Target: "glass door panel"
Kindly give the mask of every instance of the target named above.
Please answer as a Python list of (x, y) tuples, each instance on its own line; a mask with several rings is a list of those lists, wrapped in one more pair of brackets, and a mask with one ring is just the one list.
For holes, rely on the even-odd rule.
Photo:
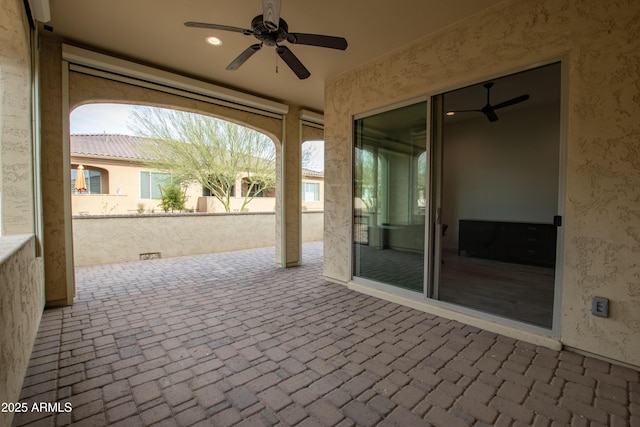
[[(560, 118), (560, 62), (443, 94), (443, 124), (439, 142), (442, 170), (437, 203), (443, 228), (447, 230), (436, 253), (442, 257), (437, 262), (436, 288), (434, 292), (438, 299), (476, 310), (551, 329), (553, 324), (556, 248), (556, 227), (553, 220), (558, 213)], [(490, 106), (479, 110), (485, 104)]]
[(422, 293), (424, 288), (425, 209), (427, 202), (426, 186), (428, 169), (426, 146), (426, 130), (427, 102), (425, 101), (355, 120), (354, 142), (354, 200), (353, 205), (354, 235), (354, 249), (353, 276)]

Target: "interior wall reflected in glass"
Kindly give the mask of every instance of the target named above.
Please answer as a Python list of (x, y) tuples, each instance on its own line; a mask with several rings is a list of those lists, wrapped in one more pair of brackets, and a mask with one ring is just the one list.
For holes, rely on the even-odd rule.
[(423, 293), (424, 284), (425, 212), (428, 197), (426, 186), (428, 169), (426, 129), (427, 105), (426, 101), (355, 120), (354, 175), (354, 258), (353, 273), (355, 277), (382, 283), (417, 292)]
[(442, 156), (441, 199), (441, 221), (448, 226), (439, 249), (440, 261), (436, 260), (439, 272), (434, 292), (440, 300), (487, 313), (551, 329), (553, 321), (557, 227), (554, 219), (558, 214), (561, 64), (556, 63), (459, 89), (443, 94), (443, 123), (440, 143)]

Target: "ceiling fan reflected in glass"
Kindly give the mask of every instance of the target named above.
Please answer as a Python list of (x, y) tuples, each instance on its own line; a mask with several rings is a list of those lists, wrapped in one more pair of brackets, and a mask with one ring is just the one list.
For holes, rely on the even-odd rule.
[(314, 46), (341, 50), (345, 50), (348, 44), (345, 38), (324, 35), (301, 33), (292, 33), (288, 31), (288, 24), (280, 16), (280, 0), (263, 0), (263, 14), (255, 17), (251, 23), (251, 29), (246, 29), (224, 25), (196, 22), (184, 22), (185, 27), (202, 28), (236, 32), (252, 36), (261, 41), (248, 47), (225, 68), (229, 70), (236, 70), (245, 63), (248, 59), (265, 45), (269, 47), (275, 47), (276, 52), (295, 74), (300, 79), (307, 79), (311, 74), (302, 63), (287, 46), (279, 45), (284, 41), (294, 44)]
[(491, 106), (490, 99), (490, 93), (491, 89), (495, 84), (492, 82), (487, 82), (482, 85), (487, 89), (487, 102), (485, 106), (480, 109), (466, 110), (458, 110), (448, 111), (446, 115), (450, 116), (456, 113), (471, 112), (480, 112), (484, 114), (490, 122), (498, 121), (498, 117), (495, 111), (496, 110), (514, 105), (528, 100), (530, 96), (527, 93)]

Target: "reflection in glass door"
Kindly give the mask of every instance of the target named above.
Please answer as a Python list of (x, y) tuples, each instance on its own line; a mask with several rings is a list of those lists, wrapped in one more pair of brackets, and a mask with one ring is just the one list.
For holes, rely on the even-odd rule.
[(555, 63), (435, 96), (431, 100), (408, 105), (369, 116), (357, 117), (354, 122), (353, 279), (362, 283), (387, 285), (415, 292), (415, 299), (428, 298), (471, 310), (552, 330), (558, 310), (555, 274), (560, 181), (560, 99), (561, 63)]
[(556, 240), (558, 207), (560, 120), (560, 62), (442, 94), (442, 130), (438, 145), (441, 156), (441, 180), (438, 186), (439, 196), (435, 204), (442, 223), (448, 229), (436, 253), (442, 257), (435, 261), (437, 270), (434, 293), (439, 300), (491, 314), (550, 329), (553, 325), (555, 282)]
[(425, 209), (427, 205), (427, 175), (426, 130), (427, 102), (425, 101), (355, 120), (353, 228), (354, 226), (354, 277), (395, 286), (401, 288), (422, 293), (424, 288)]

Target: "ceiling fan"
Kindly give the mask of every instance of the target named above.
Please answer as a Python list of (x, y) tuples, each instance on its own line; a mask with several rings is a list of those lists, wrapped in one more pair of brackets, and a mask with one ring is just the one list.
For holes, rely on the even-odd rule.
[(280, 16), (280, 0), (263, 0), (263, 14), (255, 17), (251, 22), (251, 29), (247, 29), (217, 24), (194, 22), (185, 22), (184, 25), (188, 27), (213, 29), (236, 32), (253, 36), (261, 42), (248, 47), (225, 68), (229, 70), (236, 70), (243, 64), (264, 45), (275, 48), (278, 55), (291, 69), (299, 79), (306, 79), (311, 75), (307, 69), (288, 47), (279, 45), (280, 42), (286, 41), (292, 44), (308, 45), (343, 50), (347, 49), (347, 42), (345, 38), (323, 35), (288, 32), (288, 24)]
[(451, 113), (470, 112), (481, 112), (487, 117), (490, 122), (494, 122), (498, 120), (498, 116), (495, 112), (495, 110), (503, 108), (517, 104), (528, 100), (530, 96), (527, 94), (522, 95), (497, 104), (495, 105), (491, 105), (490, 100), (490, 91), (494, 84), (493, 82), (488, 82), (483, 85), (487, 90), (487, 102), (485, 106), (480, 109), (468, 110), (463, 110), (451, 111)]

